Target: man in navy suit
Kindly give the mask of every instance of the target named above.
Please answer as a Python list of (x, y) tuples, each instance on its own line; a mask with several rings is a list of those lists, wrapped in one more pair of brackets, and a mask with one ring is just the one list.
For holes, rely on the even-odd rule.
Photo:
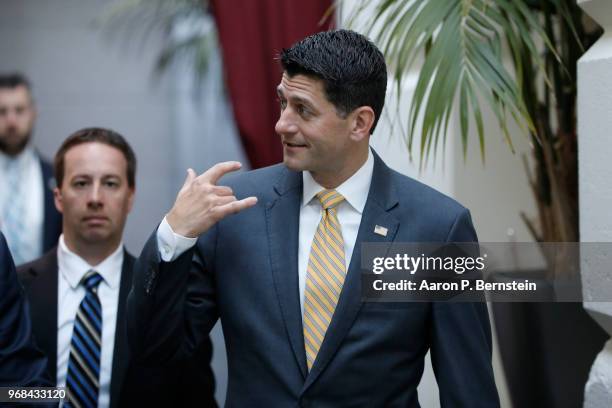
[(56, 245), (62, 228), (61, 216), (54, 206), (53, 195), (53, 172), (50, 164), (41, 158), (32, 146), (31, 142), (36, 116), (36, 110), (29, 82), (25, 77), (19, 74), (0, 75), (0, 181), (0, 228), (5, 234), (15, 262), (18, 265), (36, 258)]
[(0, 386), (50, 386), (46, 371), (47, 365), (47, 359), (35, 346), (32, 335), (32, 326), (29, 314), (29, 307), (21, 286), (18, 281), (14, 264), (3, 234), (0, 231)]
[(311, 35), (280, 54), (284, 72), (277, 89), (280, 103), (280, 117), (275, 127), (284, 148), (284, 164), (228, 177), (221, 186), (216, 183), (226, 173), (240, 168), (238, 163), (220, 163), (198, 177), (191, 169), (174, 205), (145, 246), (136, 267), (134, 283), (128, 301), (128, 337), (135, 358), (144, 361), (172, 361), (188, 358), (220, 317), (223, 327), (229, 366), (226, 406), (323, 407), (419, 407), (417, 387), (423, 372), (425, 354), (430, 351), (443, 407), (499, 407), (491, 363), (491, 338), (486, 303), (430, 303), (382, 304), (361, 302), (360, 259), (364, 242), (472, 242), (477, 240), (468, 210), (453, 200), (388, 168), (368, 144), (383, 109), (387, 80), (385, 60), (379, 50), (362, 35), (342, 29)]

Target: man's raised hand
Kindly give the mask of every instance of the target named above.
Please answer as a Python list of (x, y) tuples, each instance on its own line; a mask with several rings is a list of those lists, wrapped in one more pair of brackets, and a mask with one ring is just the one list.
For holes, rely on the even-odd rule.
[(247, 208), (254, 206), (257, 202), (257, 197), (248, 197), (238, 201), (231, 188), (224, 186), (216, 186), (218, 181), (224, 174), (241, 169), (241, 163), (232, 161), (219, 163), (212, 167), (198, 177), (193, 169), (189, 169), (185, 182), (178, 194), (175, 203), (166, 218), (170, 226), (175, 233), (187, 237), (196, 237), (205, 232), (216, 223), (228, 215), (237, 213)]

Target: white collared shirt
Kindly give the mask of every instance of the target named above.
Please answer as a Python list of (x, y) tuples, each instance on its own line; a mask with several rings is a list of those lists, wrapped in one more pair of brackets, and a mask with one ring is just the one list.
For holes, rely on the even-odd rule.
[(86, 289), (80, 283), (84, 275), (91, 269), (99, 273), (103, 279), (99, 284), (97, 293), (102, 307), (102, 343), (100, 367), (100, 382), (98, 407), (108, 407), (110, 403), (110, 389), (114, 346), (121, 275), (124, 255), (122, 242), (111, 255), (95, 266), (90, 265), (81, 257), (66, 247), (63, 234), (60, 237), (57, 251), (59, 272), (58, 281), (57, 383), (57, 387), (65, 387), (71, 342), (76, 314), (80, 304), (86, 293)]
[[(368, 149), (368, 158), (361, 168), (335, 190), (344, 196), (345, 201), (339, 204), (337, 213), (341, 228), (344, 242), (345, 260), (347, 270), (352, 256), (363, 212), (368, 195), (372, 179), (374, 164), (374, 159), (371, 149)], [(322, 208), (315, 195), (324, 188), (314, 180), (309, 172), (303, 172), (303, 190), (299, 221), (299, 235), (298, 264), (300, 303), (303, 312), (304, 291), (310, 250), (315, 233), (322, 216)], [(190, 248), (196, 243), (197, 238), (190, 238), (174, 233), (165, 216), (157, 230), (157, 242), (161, 258), (166, 262), (173, 261)]]
[[(17, 198), (9, 196), (8, 187), (8, 182), (6, 172), (7, 167), (10, 161), (15, 161), (20, 170), (21, 188), (22, 203), (24, 211), (22, 221), (24, 224), (24, 229), (29, 232), (22, 239), (28, 243), (27, 247), (30, 251), (26, 254), (23, 254), (25, 258), (23, 262), (28, 262), (41, 256), (43, 247), (44, 200), (43, 185), (44, 181), (39, 159), (33, 148), (29, 145), (20, 154), (13, 158), (8, 156), (0, 152), (0, 230), (3, 230), (4, 221), (2, 218), (5, 213), (5, 208), (13, 202)], [(11, 243), (8, 242), (10, 248)]]

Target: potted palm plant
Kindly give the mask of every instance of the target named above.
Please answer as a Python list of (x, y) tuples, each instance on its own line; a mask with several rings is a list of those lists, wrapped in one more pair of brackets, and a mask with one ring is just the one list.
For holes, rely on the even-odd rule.
[[(515, 121), (530, 140), (531, 160), (525, 160), (525, 169), (537, 208), (537, 217), (520, 214), (536, 242), (579, 242), (578, 211), (576, 105), (576, 62), (602, 32), (574, 1), (558, 0), (381, 0), (373, 2), (360, 1), (352, 19), (368, 14), (370, 33), (385, 55), (398, 91), (408, 69), (418, 61), (421, 65), (416, 87), (406, 117), (408, 130), (405, 135), (409, 152), (418, 149), (422, 165), (444, 145), (452, 111), (458, 109), (461, 141), (465, 160), (470, 139), (470, 122), (474, 123), (482, 161), (485, 161), (485, 135), (481, 104), (486, 104), (494, 114), (510, 152), (514, 152), (513, 139), (508, 130), (509, 121)], [(584, 387), (590, 365), (607, 336), (586, 314), (579, 303), (493, 303), (493, 309), (500, 350), (512, 399), (516, 407), (581, 407)], [(420, 138), (415, 138), (417, 119), (421, 119)], [(556, 259), (548, 258), (549, 270), (555, 271)], [(376, 8), (372, 17), (372, 2)]]

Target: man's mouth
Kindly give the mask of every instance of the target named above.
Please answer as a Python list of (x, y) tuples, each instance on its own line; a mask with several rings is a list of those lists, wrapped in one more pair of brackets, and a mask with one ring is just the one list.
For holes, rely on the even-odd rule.
[(306, 146), (308, 145), (299, 143), (291, 142), (283, 142), (285, 146), (297, 148), (302, 147), (308, 147)]
[(104, 216), (88, 216), (83, 218), (84, 221), (90, 223), (99, 223), (104, 222), (108, 220), (108, 218)]

